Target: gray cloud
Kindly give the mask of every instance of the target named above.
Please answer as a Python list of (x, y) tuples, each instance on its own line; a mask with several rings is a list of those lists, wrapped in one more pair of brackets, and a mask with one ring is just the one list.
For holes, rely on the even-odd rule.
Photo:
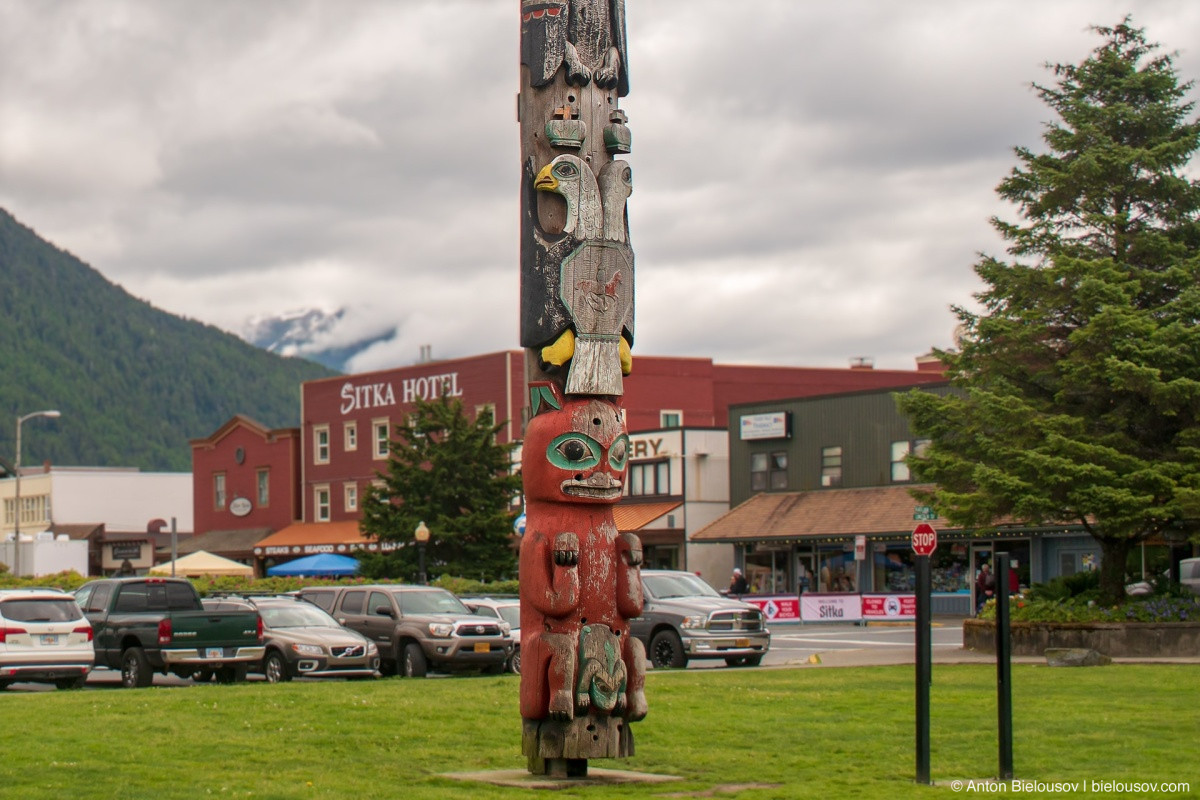
[[(518, 22), (514, 3), (495, 0), (255, 0), (47, 0), (0, 0), (0, 205), (132, 292), (167, 310), (238, 331), (252, 318), (306, 308), (347, 309), (341, 338), (396, 327), (397, 335), (358, 357), (356, 369), (377, 369), (412, 362), (423, 343), (443, 358), (516, 347), (518, 130), (515, 115)], [(950, 345), (953, 304), (970, 304), (976, 253), (1002, 249), (986, 219), (1004, 212), (992, 189), (1013, 164), (1013, 145), (1037, 146), (1047, 111), (1028, 86), (1047, 79), (1043, 62), (1077, 62), (1097, 44), (1088, 24), (1112, 25), (1128, 12), (1170, 51), (1185, 79), (1200, 75), (1200, 59), (1190, 46), (1200, 32), (1200, 6), (1183, 0), (1053, 0), (1032, 5), (1000, 1), (806, 4), (789, 0), (629, 0), (632, 92), (624, 102), (634, 137), (631, 229), (638, 260), (638, 352), (713, 357), (721, 361), (835, 366), (868, 355), (881, 367), (906, 368), (932, 346)]]

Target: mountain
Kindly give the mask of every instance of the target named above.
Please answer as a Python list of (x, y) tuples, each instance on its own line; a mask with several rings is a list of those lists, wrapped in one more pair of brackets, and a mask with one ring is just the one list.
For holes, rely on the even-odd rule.
[(22, 428), (22, 464), (46, 461), (66, 466), (130, 466), (153, 471), (190, 471), (189, 439), (208, 435), (238, 412), (271, 427), (298, 426), (300, 383), (338, 374), (316, 363), (271, 354), (215, 327), (164, 312), (128, 294), (74, 256), (53, 246), (0, 208), (0, 410), (0, 457), (10, 460), (15, 453), (16, 417), (45, 409), (61, 410), (61, 418), (28, 420)]
[(349, 332), (345, 308), (330, 313), (317, 309), (301, 310), (278, 316), (258, 317), (248, 321), (242, 337), (254, 345), (280, 355), (301, 357), (321, 364), (340, 373), (350, 372), (349, 362), (354, 356), (375, 344), (395, 338), (398, 329), (393, 326), (358, 332)]

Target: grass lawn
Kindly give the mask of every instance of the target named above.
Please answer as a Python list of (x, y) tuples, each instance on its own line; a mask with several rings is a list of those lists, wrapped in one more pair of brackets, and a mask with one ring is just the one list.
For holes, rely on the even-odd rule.
[[(1112, 791), (1092, 791), (1091, 781), (1189, 783), (1181, 794), (1134, 792), (1124, 796), (1200, 797), (1200, 666), (1126, 665), (1081, 669), (1014, 665), (1014, 766), (1017, 779), (1049, 783), (1084, 781), (1082, 792), (952, 790), (950, 781), (993, 778), (997, 765), (994, 667), (968, 665), (935, 667), (931, 701), (931, 769), (936, 787), (915, 785), (913, 667), (652, 672), (647, 681), (651, 716), (633, 727), (638, 755), (625, 761), (592, 761), (592, 766), (681, 775), (677, 783), (570, 788), (547, 797), (881, 798), (1123, 796)], [(522, 798), (532, 791), (449, 780), (442, 773), (522, 768), (517, 676), (220, 686), (0, 694), (0, 798), (122, 798)]]

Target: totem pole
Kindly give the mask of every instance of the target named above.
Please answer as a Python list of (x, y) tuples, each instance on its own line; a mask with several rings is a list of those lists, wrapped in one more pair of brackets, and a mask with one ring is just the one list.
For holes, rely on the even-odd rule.
[(629, 620), (641, 614), (641, 543), (636, 535), (618, 532), (612, 514), (624, 486), (629, 446), (622, 407), (623, 377), (632, 370), (634, 259), (627, 228), (626, 202), (632, 190), (629, 163), (613, 157), (630, 151), (630, 133), (617, 101), (628, 93), (624, 0), (521, 0), (521, 88), (517, 107), (521, 130), (521, 342), (525, 350), (531, 416), (525, 432), (522, 461), (527, 524), (520, 554), (522, 654), (520, 703), (523, 722), (523, 748), (531, 773), (565, 777), (586, 776), (588, 759), (632, 756), (633, 738), (628, 724), (646, 716), (644, 648), (629, 633)]

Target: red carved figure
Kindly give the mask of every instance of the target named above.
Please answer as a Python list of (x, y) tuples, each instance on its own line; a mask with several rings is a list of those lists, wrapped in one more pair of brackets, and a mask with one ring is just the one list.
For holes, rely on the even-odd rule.
[(520, 557), (522, 656), (521, 712), (523, 719), (565, 721), (596, 711), (637, 721), (647, 714), (644, 685), (645, 657), (641, 642), (629, 636), (628, 620), (641, 614), (643, 600), (639, 572), (642, 556), (640, 541), (634, 534), (619, 534), (613, 519), (613, 506), (622, 495), (628, 452), (628, 439), (617, 404), (602, 398), (571, 398), (562, 403), (546, 383), (532, 387), (535, 410), (541, 405), (549, 409), (533, 417), (525, 433), (523, 463), (527, 519)]

